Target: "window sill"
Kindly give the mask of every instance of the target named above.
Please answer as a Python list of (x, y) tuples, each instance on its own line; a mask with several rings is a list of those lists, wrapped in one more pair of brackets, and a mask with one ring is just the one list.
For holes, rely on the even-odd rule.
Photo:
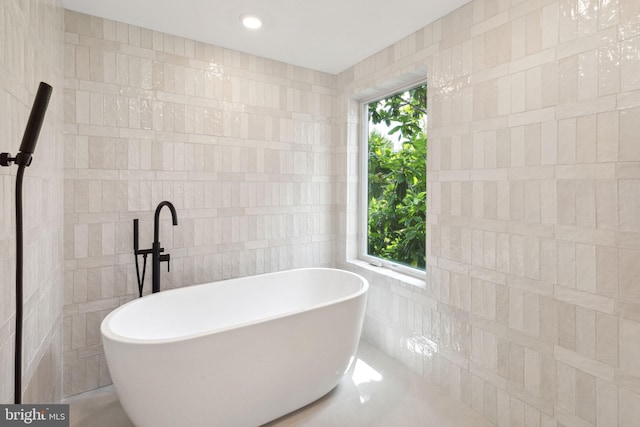
[(358, 259), (356, 259), (347, 261), (347, 264), (363, 269), (370, 273), (377, 274), (402, 282), (404, 284), (414, 286), (422, 289), (426, 288), (426, 272), (425, 276), (420, 278), (413, 276), (385, 267), (372, 265), (371, 263)]

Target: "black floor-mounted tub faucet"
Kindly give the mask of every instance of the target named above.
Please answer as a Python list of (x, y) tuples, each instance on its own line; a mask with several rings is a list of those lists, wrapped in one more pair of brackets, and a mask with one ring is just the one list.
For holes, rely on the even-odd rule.
[[(161, 246), (159, 240), (159, 218), (161, 210), (165, 206), (169, 208), (172, 216), (172, 223), (174, 227), (178, 225), (177, 213), (173, 204), (167, 201), (160, 202), (155, 210), (154, 223), (154, 240), (151, 249), (139, 249), (138, 238), (138, 219), (134, 219), (134, 239), (133, 243), (134, 249), (134, 253), (136, 260), (136, 270), (138, 278), (139, 295), (142, 296), (142, 292), (146, 270), (146, 263), (147, 257), (150, 253), (152, 257), (152, 293), (160, 292), (160, 262), (167, 262), (168, 271), (170, 271), (170, 254), (162, 254), (165, 250)], [(138, 260), (138, 255), (143, 255), (144, 261), (142, 275), (140, 275)]]

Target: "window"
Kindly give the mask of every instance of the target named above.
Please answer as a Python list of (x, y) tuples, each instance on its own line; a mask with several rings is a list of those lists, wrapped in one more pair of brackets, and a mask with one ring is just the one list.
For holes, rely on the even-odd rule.
[(427, 88), (424, 84), (363, 105), (364, 127), (362, 168), (362, 217), (361, 257), (374, 264), (401, 270), (408, 273), (421, 274), (425, 268), (426, 246), (426, 155), (427, 141), (426, 126)]

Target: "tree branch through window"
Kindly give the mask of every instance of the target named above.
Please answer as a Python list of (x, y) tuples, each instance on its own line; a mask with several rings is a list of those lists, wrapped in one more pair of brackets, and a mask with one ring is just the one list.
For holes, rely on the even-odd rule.
[(426, 128), (427, 86), (423, 85), (368, 104), (369, 133), (368, 138), (368, 172), (367, 251), (369, 255), (424, 270), (425, 266), (426, 240), (426, 166), (427, 144)]

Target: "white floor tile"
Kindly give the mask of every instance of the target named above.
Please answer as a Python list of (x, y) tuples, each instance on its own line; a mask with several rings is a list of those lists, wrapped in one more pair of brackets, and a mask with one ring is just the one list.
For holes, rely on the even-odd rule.
[[(493, 425), (471, 409), (445, 395), (442, 390), (428, 383), (419, 376), (365, 342), (361, 341), (356, 360), (336, 389), (312, 404), (265, 425), (264, 427), (448, 427), (492, 427)], [(113, 387), (109, 386), (68, 399), (65, 403), (70, 403), (71, 427), (134, 427), (119, 402)]]

